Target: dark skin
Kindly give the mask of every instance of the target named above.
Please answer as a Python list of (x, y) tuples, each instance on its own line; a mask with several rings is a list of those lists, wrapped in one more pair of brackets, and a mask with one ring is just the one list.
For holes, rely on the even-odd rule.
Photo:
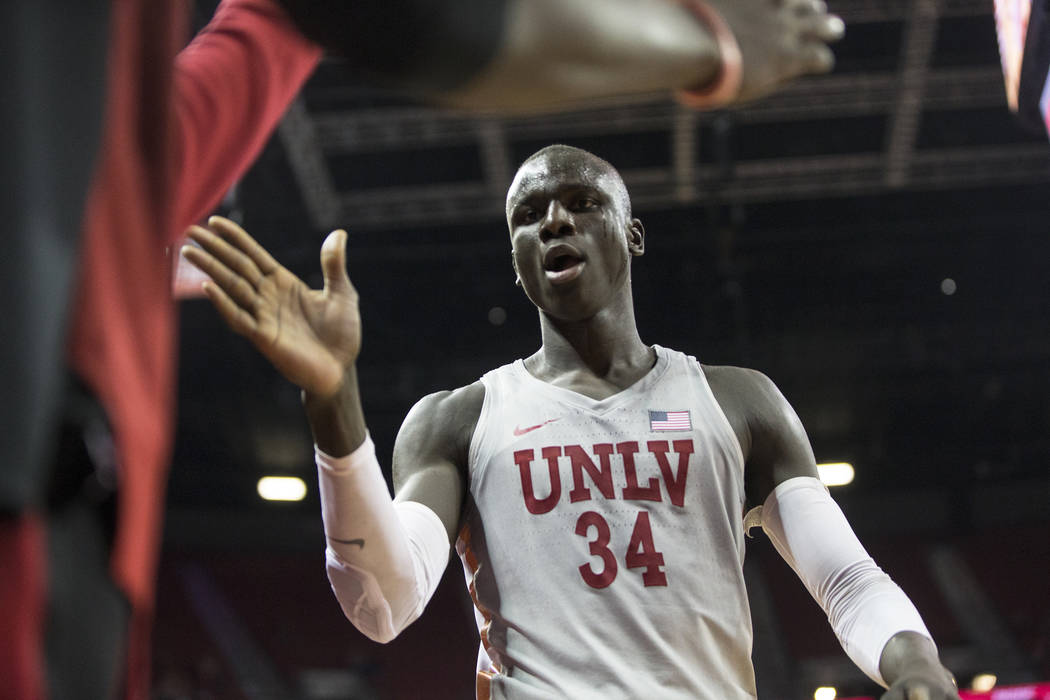
[[(538, 307), (543, 345), (524, 364), (536, 378), (595, 399), (606, 398), (636, 383), (653, 367), (656, 352), (640, 338), (635, 321), (630, 278), (630, 260), (644, 253), (645, 232), (640, 221), (630, 216), (629, 201), (618, 174), (607, 164), (583, 151), (555, 147), (526, 162), (516, 176), (507, 197), (507, 217), (518, 284)], [(203, 289), (232, 328), (249, 338), (286, 377), (302, 388), (306, 410), (318, 448), (335, 457), (348, 454), (364, 442), (366, 431), (355, 366), (362, 336), (356, 293), (345, 272), (345, 232), (333, 232), (321, 249), (325, 288), (314, 291), (277, 263), (235, 223), (215, 217), (207, 228), (194, 227), (190, 234), (204, 249), (185, 248), (185, 255), (213, 279)], [(431, 394), (417, 403), (406, 417), (395, 443), (393, 465), (396, 500), (423, 502), (439, 516), (452, 543), (456, 534), (466, 491), (467, 455), (484, 397), (484, 387), (478, 382), (458, 389)], [(762, 504), (775, 486), (797, 476), (817, 477), (814, 455), (800, 419), (772, 381), (757, 371), (727, 366), (703, 366), (706, 378), (738, 439), (745, 461), (746, 493), (750, 505)], [(959, 699), (950, 675), (940, 664), (934, 643), (918, 634), (904, 631), (893, 637), (882, 652), (879, 669), (890, 687), (883, 700), (932, 700)]]
[[(500, 52), (480, 74), (438, 99), (452, 107), (520, 113), (576, 104), (591, 97), (609, 95), (642, 95), (656, 91), (696, 87), (710, 83), (719, 71), (721, 56), (710, 31), (690, 13), (683, 3), (653, 0), (510, 0), (507, 4), (508, 25)], [(733, 31), (742, 56), (742, 80), (736, 101), (750, 101), (770, 93), (797, 76), (830, 71), (835, 61), (828, 44), (841, 38), (845, 29), (839, 17), (828, 14), (824, 0), (707, 0)]]

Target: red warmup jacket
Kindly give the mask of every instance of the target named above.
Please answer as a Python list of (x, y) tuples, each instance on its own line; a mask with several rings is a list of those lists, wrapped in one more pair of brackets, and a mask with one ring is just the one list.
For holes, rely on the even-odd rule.
[(120, 499), (112, 571), (133, 608), (129, 650), (129, 698), (148, 698), (149, 638), (168, 463), (172, 444), (176, 357), (176, 310), (170, 293), (171, 247), (184, 228), (205, 216), (256, 157), (285, 110), (320, 59), (321, 49), (299, 36), (281, 9), (268, 0), (223, 0), (212, 22), (183, 50), (187, 4), (179, 0), (113, 0), (105, 131), (83, 224), (81, 260), (69, 344), (70, 364), (98, 395), (112, 423), (118, 450)]

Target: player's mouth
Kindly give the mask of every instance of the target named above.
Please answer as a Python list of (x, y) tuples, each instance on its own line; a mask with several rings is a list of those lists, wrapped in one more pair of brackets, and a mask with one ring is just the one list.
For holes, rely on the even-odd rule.
[(547, 280), (553, 284), (564, 284), (577, 278), (585, 265), (585, 261), (578, 251), (572, 247), (564, 244), (558, 244), (547, 250), (543, 259), (543, 267)]

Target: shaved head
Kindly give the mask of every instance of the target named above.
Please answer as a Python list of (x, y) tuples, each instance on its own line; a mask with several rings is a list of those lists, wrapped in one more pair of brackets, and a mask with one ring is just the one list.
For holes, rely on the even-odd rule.
[(508, 191), (506, 203), (506, 212), (508, 217), (515, 203), (518, 193), (529, 180), (550, 176), (573, 176), (577, 179), (585, 180), (601, 181), (615, 197), (625, 221), (631, 219), (631, 204), (628, 192), (618, 171), (607, 161), (583, 149), (563, 144), (555, 144), (543, 148), (528, 157), (520, 166)]

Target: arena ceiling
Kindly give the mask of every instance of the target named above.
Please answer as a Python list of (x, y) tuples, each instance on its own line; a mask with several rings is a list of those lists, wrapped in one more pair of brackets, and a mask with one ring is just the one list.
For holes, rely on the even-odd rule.
[[(542, 145), (560, 141), (591, 149), (620, 167), (648, 233), (648, 253), (633, 265), (642, 339), (688, 351), (708, 363), (753, 366), (771, 375), (796, 407), (810, 433), (819, 460), (850, 460), (858, 479), (839, 493), (861, 525), (934, 531), (1046, 516), (1050, 446), (1050, 241), (1047, 234), (1050, 143), (1015, 124), (1006, 107), (990, 0), (841, 0), (831, 5), (848, 24), (834, 73), (797, 82), (782, 93), (742, 109), (700, 114), (663, 98), (608, 101), (565, 114), (520, 118), (482, 118), (438, 111), (358, 83), (335, 61), (320, 67), (261, 158), (224, 205), (291, 268), (319, 285), (317, 254), (324, 232), (337, 225), (350, 231), (350, 271), (363, 299), (365, 346), (360, 362), (366, 412), (381, 454), (388, 455), (401, 418), (416, 399), (429, 391), (469, 383), (487, 369), (534, 351), (539, 344), (535, 311), (514, 285), (502, 212), (503, 193), (518, 162)], [(190, 522), (226, 523), (271, 513), (255, 494), (255, 479), (267, 473), (294, 473), (312, 482), (311, 445), (296, 392), (223, 326), (204, 302), (186, 302), (183, 311), (179, 428), (170, 494), (173, 538)], [(316, 537), (316, 494), (281, 510), (291, 525), (284, 538)], [(212, 526), (213, 537), (250, 539), (244, 527)]]

